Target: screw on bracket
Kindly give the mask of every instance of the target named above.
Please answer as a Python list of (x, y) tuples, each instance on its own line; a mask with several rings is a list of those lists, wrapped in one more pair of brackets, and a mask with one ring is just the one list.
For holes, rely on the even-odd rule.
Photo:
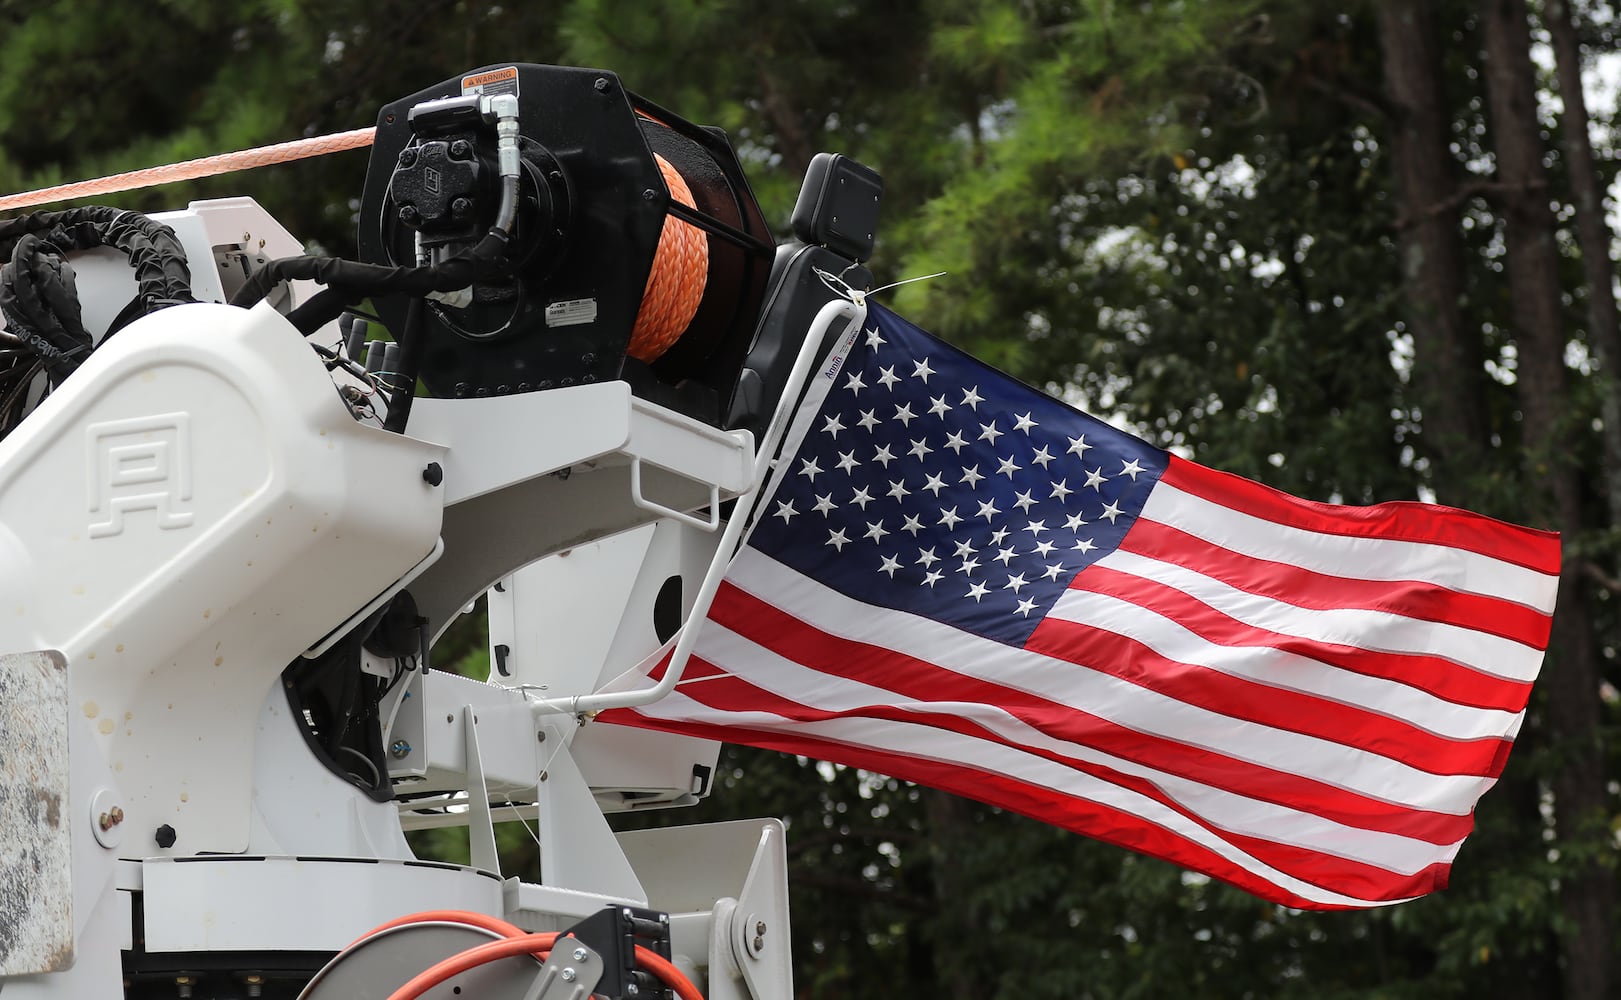
[(390, 752), (393, 757), (397, 759), (403, 759), (411, 754), (413, 747), (404, 739), (394, 740), (390, 747)]

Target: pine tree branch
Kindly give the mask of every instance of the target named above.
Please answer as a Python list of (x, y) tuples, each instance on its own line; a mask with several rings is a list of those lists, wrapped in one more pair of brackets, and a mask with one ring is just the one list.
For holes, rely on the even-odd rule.
[(1477, 196), (1500, 202), (1547, 188), (1546, 182), (1516, 184), (1480, 179), (1460, 184), (1453, 194), (1416, 214), (1398, 217), (1392, 225), (1398, 231), (1439, 216), (1455, 212), (1471, 199)]
[(1330, 80), (1314, 75), (1308, 74), (1301, 77), (1308, 87), (1374, 119), (1382, 119), (1392, 117), (1392, 108), (1383, 96), (1348, 85), (1340, 81)]
[(1584, 574), (1604, 589), (1612, 593), (1621, 594), (1621, 579), (1611, 575), (1595, 563), (1584, 559), (1581, 564), (1581, 569)]

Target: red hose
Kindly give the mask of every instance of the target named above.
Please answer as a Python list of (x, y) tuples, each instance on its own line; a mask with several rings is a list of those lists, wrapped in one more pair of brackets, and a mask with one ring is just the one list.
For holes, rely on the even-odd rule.
[[(416, 1000), (429, 990), (456, 975), (480, 965), (521, 954), (532, 954), (544, 961), (559, 936), (556, 932), (531, 934), (506, 921), (477, 912), (452, 910), (432, 910), (392, 919), (362, 936), (362, 940), (387, 929), (423, 922), (453, 922), (484, 928), (503, 935), (502, 939), (472, 947), (437, 963), (410, 980), (390, 995), (389, 1000)], [(635, 946), (636, 961), (671, 988), (681, 1000), (705, 1000), (694, 985), (672, 962), (655, 952), (640, 946)]]
[(411, 979), (390, 995), (389, 1000), (416, 1000), (429, 990), (454, 976), (483, 964), (518, 955), (532, 954), (541, 959), (559, 937), (557, 933), (544, 933), (505, 938), (468, 949), (435, 964)]
[(395, 927), (427, 922), (442, 922), (463, 924), (488, 930), (505, 937), (512, 937), (528, 933), (512, 923), (483, 913), (461, 910), (430, 910), (411, 914), (390, 920), (374, 928), (348, 946), (349, 948), (372, 936)]

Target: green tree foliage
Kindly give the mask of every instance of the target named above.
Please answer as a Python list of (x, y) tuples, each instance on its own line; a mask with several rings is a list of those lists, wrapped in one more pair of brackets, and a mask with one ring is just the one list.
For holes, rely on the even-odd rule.
[[(63, 0), (0, 10), (0, 183), (11, 189), (368, 124), (380, 104), (476, 65), (513, 60), (607, 66), (652, 100), (731, 134), (771, 222), (783, 225), (806, 162), (816, 150), (842, 150), (880, 169), (887, 183), (876, 271), (884, 281), (944, 270), (950, 274), (894, 293), (900, 310), (1015, 374), (1125, 420), (1152, 441), (1307, 497), (1356, 503), (1431, 496), (1508, 517), (1539, 518), (1539, 468), (1522, 451), (1521, 344), (1504, 272), (1503, 216), (1513, 194), (1498, 185), (1479, 2), (1436, 0), (1437, 63), (1455, 190), (1438, 204), (1409, 204), (1393, 180), (1392, 138), (1403, 111), (1385, 91), (1378, 12), (1371, 0), (1288, 4), (1258, 0), (957, 0), (885, 3), (575, 0), (513, 5), (450, 0), (255, 0), (118, 5), (106, 0)], [(728, 746), (713, 796), (695, 809), (636, 821), (685, 823), (763, 813), (788, 820), (798, 990), (803, 997), (885, 997), (897, 990), (999, 998), (1213, 996), (1387, 997), (1554, 996), (1569, 982), (1579, 918), (1560, 901), (1589, 865), (1615, 866), (1616, 793), (1600, 785), (1576, 827), (1554, 825), (1554, 787), (1574, 759), (1594, 752), (1614, 779), (1616, 526), (1597, 475), (1585, 477), (1579, 523), (1561, 523), (1575, 567), (1565, 586), (1590, 587), (1592, 643), (1605, 687), (1576, 693), (1601, 705), (1598, 727), (1570, 733), (1549, 725), (1549, 693), (1539, 690), (1501, 787), (1486, 797), (1446, 892), (1386, 910), (1331, 914), (1293, 913), (1166, 865), (944, 795), (850, 769)], [(1440, 212), (1461, 247), (1458, 309), (1486, 359), (1480, 459), (1458, 482), (1439, 483), (1418, 383), (1438, 363), (1415, 351), (1412, 296), (1397, 255), (1403, 232)], [(119, 197), (117, 203), (150, 210), (205, 196), (251, 192), (304, 238), (349, 250), (364, 158), (351, 155)], [(1547, 100), (1541, 121), (1564, 312), (1566, 397), (1557, 400), (1569, 453), (1538, 458), (1599, 468), (1599, 401), (1557, 104)], [(1604, 5), (1571, 4), (1588, 56), (1616, 51)], [(1590, 107), (1602, 183), (1613, 182), (1614, 108)], [(533, 864), (533, 843), (513, 827), (510, 865)], [(1480, 371), (1444, 373), (1461, 385)], [(454, 854), (450, 834), (429, 839)]]

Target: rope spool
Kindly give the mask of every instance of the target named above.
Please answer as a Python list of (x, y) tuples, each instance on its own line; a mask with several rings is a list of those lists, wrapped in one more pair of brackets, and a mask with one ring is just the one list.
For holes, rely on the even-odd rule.
[[(673, 216), (666, 216), (627, 351), (629, 356), (650, 364), (665, 353), (685, 332), (702, 302), (709, 270), (709, 248), (707, 235), (696, 227)], [(691, 208), (696, 206), (690, 187), (677, 170), (663, 156), (654, 156), (673, 199)]]

